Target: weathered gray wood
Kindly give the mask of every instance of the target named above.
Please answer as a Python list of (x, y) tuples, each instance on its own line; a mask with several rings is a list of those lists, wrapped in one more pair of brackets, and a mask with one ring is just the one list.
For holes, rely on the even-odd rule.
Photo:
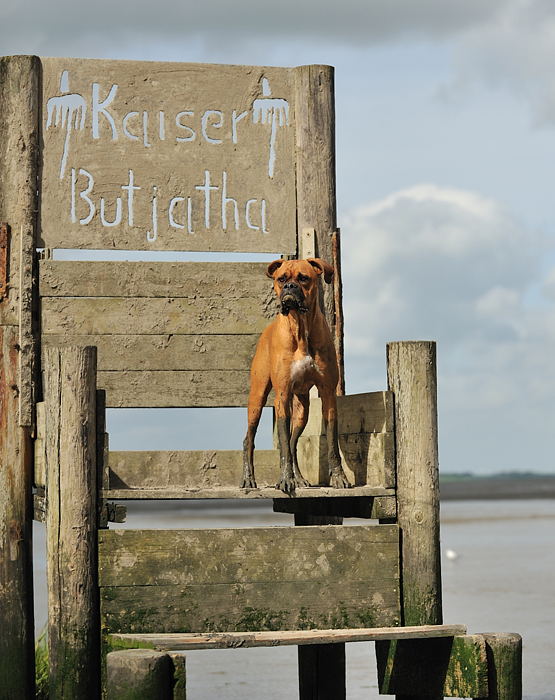
[(414, 341), (389, 343), (387, 349), (388, 388), (395, 394), (396, 451), (397, 460), (398, 521), (403, 533), (402, 544), (402, 581), (404, 625), (441, 624), (442, 619), (439, 518), (436, 349), (435, 342)]
[(36, 291), (35, 263), (36, 259), (35, 246), (35, 223), (34, 216), (32, 220), (22, 227), (19, 234), (20, 251), (19, 294), (19, 317), (20, 321), (19, 340), (19, 421), (20, 426), (32, 427), (34, 418), (33, 410), (36, 399), (36, 342), (38, 323)]
[(98, 349), (98, 363), (99, 371), (120, 371), (155, 370), (177, 371), (244, 370), (249, 369), (261, 334), (229, 335), (90, 335), (77, 335), (70, 332), (66, 334), (42, 335), (43, 352), (48, 347), (95, 345)]
[(356, 629), (276, 631), (192, 634), (110, 634), (109, 641), (115, 646), (124, 646), (130, 648), (144, 647), (150, 649), (164, 650), (225, 649), (274, 646), (301, 645), (311, 645), (366, 641), (449, 638), (466, 633), (466, 627), (462, 625), (445, 625), (441, 626), (425, 626), (406, 628), (401, 627)]
[(168, 654), (151, 650), (136, 649), (112, 652), (107, 655), (107, 680), (106, 687), (108, 700), (173, 700), (171, 682), (173, 673), (172, 662)]
[[(521, 700), (522, 696), (522, 639), (520, 635), (512, 633), (482, 634), (485, 640), (488, 668), (488, 699), (493, 700)], [(474, 697), (483, 697), (475, 694)]]
[(470, 697), (483, 698), (488, 697), (488, 664), (484, 637), (480, 635), (467, 635), (448, 638), (401, 638), (391, 641), (377, 641), (376, 648), (380, 694), (407, 696), (429, 696), (466, 698)]
[[(258, 298), (263, 306), (276, 298), (272, 283), (266, 276), (267, 263), (237, 262), (157, 262), (123, 261), (76, 261), (42, 260), (39, 264), (39, 291), (41, 297), (68, 297), (199, 298), (212, 299), (221, 297), (230, 299), (245, 298)], [(276, 301), (274, 314), (279, 310)]]
[(349, 583), (368, 582), (381, 578), (395, 580), (397, 568), (398, 527), (394, 526), (361, 525), (340, 527), (285, 527), (234, 529), (184, 530), (110, 530), (99, 533), (99, 582), (101, 586), (137, 586), (212, 585), (228, 583), (304, 582), (339, 581), (347, 588)]
[[(295, 169), (295, 103), (294, 68), (231, 66), (200, 64), (43, 58), (42, 129), (44, 160), (42, 176), (42, 246), (52, 248), (228, 251), (290, 253), (296, 252)], [(71, 127), (56, 118), (53, 110), (68, 107)], [(94, 119), (94, 84), (101, 109)]]
[[(98, 386), (107, 392), (107, 408), (206, 407), (246, 407), (250, 388), (250, 371), (174, 371), (98, 372)], [(273, 405), (273, 394), (270, 394), (267, 405)]]
[[(123, 500), (132, 500), (191, 499), (195, 500), (202, 499), (291, 499), (290, 496), (272, 486), (253, 489), (241, 489), (237, 487), (217, 487), (185, 489), (179, 488), (168, 488), (130, 489), (116, 488), (102, 491), (102, 497)], [(300, 500), (324, 498), (331, 499), (344, 498), (355, 499), (359, 497), (394, 496), (394, 490), (377, 487), (355, 487), (348, 490), (335, 489), (330, 487), (309, 487), (295, 490), (295, 498)]]
[(99, 611), (97, 580), (96, 425), (96, 347), (54, 349), (48, 350), (44, 389), (46, 417), (47, 545), (48, 614), (50, 671), (50, 693), (57, 698), (98, 700), (100, 693), (99, 667), (100, 660)]
[(155, 298), (123, 298), (119, 297), (79, 298), (58, 298), (44, 297), (42, 301), (42, 331), (46, 334), (63, 334), (67, 333), (99, 335), (106, 334), (125, 335), (214, 334), (238, 334), (261, 333), (271, 320), (262, 316), (259, 301), (251, 298), (228, 299), (178, 298), (163, 299)]
[(35, 405), (36, 411), (36, 420), (34, 452), (34, 485), (40, 488), (44, 488), (46, 484), (46, 473), (45, 454), (46, 446), (45, 439), (46, 435), (45, 424), (45, 406), (44, 402), (39, 402)]
[[(394, 417), (393, 394), (388, 391), (382, 392), (378, 391), (366, 393), (337, 396), (338, 414), (338, 432), (345, 435), (363, 433), (391, 433), (394, 429)], [(304, 437), (314, 435), (322, 435), (323, 429), (321, 399), (311, 399), (309, 418), (303, 433)]]
[[(334, 70), (331, 66), (317, 65), (296, 67), (295, 72), (296, 108), (297, 184), (297, 223), (299, 232), (308, 227), (316, 230), (316, 255), (333, 264), (333, 234), (337, 228), (336, 220), (335, 173), (335, 117), (334, 94)], [(321, 292), (324, 312), (333, 334), (335, 323), (335, 305), (333, 285), (322, 285)]]
[[(39, 132), (39, 104), (38, 93), (40, 66), (38, 59), (30, 55), (0, 58), (0, 221), (7, 223), (11, 233), (5, 249), (7, 281), (5, 290), (0, 299), (0, 553), (0, 687), (4, 695), (12, 700), (30, 700), (34, 695), (34, 631), (32, 553), (32, 449), (29, 404), (29, 391), (31, 387), (32, 357), (28, 308), (33, 295), (28, 288), (29, 276), (22, 281), (21, 273), (26, 271), (27, 254), (33, 247), (36, 221)], [(20, 327), (25, 343), (20, 352)], [(24, 355), (21, 368), (19, 354)], [(22, 406), (17, 396), (22, 393)], [(22, 269), (22, 251), (25, 256)]]
[(395, 526), (375, 527), (360, 526), (356, 528), (261, 528), (242, 530), (125, 531), (121, 530), (100, 532), (100, 575), (103, 624), (107, 633), (162, 632), (212, 632), (338, 628), (355, 628), (396, 625), (399, 619), (398, 576), (398, 532)]
[[(359, 486), (369, 485), (390, 488), (395, 487), (395, 445), (393, 433), (364, 433), (344, 435), (340, 433), (339, 438), (339, 445), (343, 466), (350, 483)], [(330, 477), (329, 471), (327, 439), (323, 436), (301, 436), (298, 442), (297, 451), (299, 463), (303, 474), (311, 484), (328, 485)]]

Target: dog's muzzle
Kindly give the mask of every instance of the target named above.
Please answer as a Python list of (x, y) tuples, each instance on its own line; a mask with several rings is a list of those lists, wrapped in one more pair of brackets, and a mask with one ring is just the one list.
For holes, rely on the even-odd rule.
[(289, 282), (284, 285), (282, 289), (280, 298), (281, 306), (281, 313), (284, 315), (288, 315), (291, 309), (295, 309), (302, 313), (308, 313), (308, 307), (302, 290), (296, 283)]

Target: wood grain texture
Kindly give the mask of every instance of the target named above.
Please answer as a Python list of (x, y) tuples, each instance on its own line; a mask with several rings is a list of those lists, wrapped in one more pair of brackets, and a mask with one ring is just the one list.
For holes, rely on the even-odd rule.
[(37, 57), (29, 56), (0, 57), (0, 221), (8, 223), (10, 230), (6, 261), (7, 285), (0, 301), (0, 627), (0, 689), (11, 700), (26, 700), (34, 694), (34, 638), (32, 536), (33, 501), (32, 496), (32, 453), (30, 404), (34, 369), (31, 316), (32, 292), (27, 267), (28, 254), (34, 249), (34, 236), (36, 224), (39, 133), (39, 101), (40, 63)]
[(166, 632), (238, 631), (365, 627), (398, 624), (398, 532), (395, 526), (332, 527), (266, 528), (227, 530), (134, 531), (118, 530), (101, 532), (99, 541), (101, 598), (104, 624), (108, 632), (145, 632), (154, 629)]
[(96, 369), (96, 347), (54, 349), (48, 351), (45, 372), (45, 421), (46, 431), (47, 555), (49, 654), (50, 658), (50, 692), (56, 697), (74, 697), (96, 700), (100, 697), (100, 646), (98, 609), (97, 566), (96, 399), (95, 373)]
[(398, 521), (403, 533), (402, 552), (403, 609), (405, 625), (441, 624), (442, 620), (439, 515), (439, 478), (438, 455), (436, 346), (434, 342), (414, 341), (387, 344), (388, 387), (395, 394), (395, 414), (397, 469)]
[[(291, 497), (272, 486), (253, 489), (241, 489), (237, 487), (218, 487), (183, 489), (178, 487), (134, 489), (116, 488), (102, 491), (102, 497), (123, 500), (134, 500), (191, 499), (195, 500), (202, 499), (276, 499), (291, 500)], [(336, 489), (329, 487), (312, 487), (295, 490), (295, 500), (318, 499), (341, 499), (346, 498), (351, 499), (375, 497), (394, 497), (394, 490), (374, 487), (354, 487), (348, 490)]]
[(124, 646), (128, 648), (147, 648), (159, 650), (170, 650), (183, 651), (197, 649), (227, 649), (274, 646), (302, 645), (310, 645), (351, 642), (405, 639), (424, 639), (447, 638), (465, 634), (467, 628), (463, 625), (444, 625), (442, 626), (425, 626), (405, 628), (397, 627), (388, 628), (308, 630), (271, 632), (186, 634), (110, 634), (110, 642), (115, 646)]
[(521, 700), (522, 696), (522, 639), (519, 634), (511, 633), (491, 633), (482, 635), (485, 640), (488, 666), (488, 699), (493, 700)]

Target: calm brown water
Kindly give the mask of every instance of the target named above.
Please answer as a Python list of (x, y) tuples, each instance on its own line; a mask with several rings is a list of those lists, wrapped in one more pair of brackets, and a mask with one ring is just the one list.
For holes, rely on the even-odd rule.
[[(442, 503), (442, 529), (444, 622), (467, 624), (469, 633), (488, 632), (519, 632), (524, 640), (524, 694), (538, 700), (555, 700), (555, 500), (514, 500), (510, 501), (455, 501)], [(296, 646), (272, 649), (200, 651), (187, 653), (188, 700), (294, 700), (298, 698), (296, 668)], [(177, 510), (169, 508), (162, 514), (152, 511), (130, 512), (125, 527), (171, 528), (261, 526), (291, 524), (291, 516), (275, 514), (269, 509), (231, 510)], [(378, 697), (373, 643), (347, 644), (348, 700), (365, 700)], [(35, 522), (36, 630), (40, 631), (46, 620), (46, 602), (44, 526)], [(450, 559), (444, 555), (450, 549), (457, 557)]]

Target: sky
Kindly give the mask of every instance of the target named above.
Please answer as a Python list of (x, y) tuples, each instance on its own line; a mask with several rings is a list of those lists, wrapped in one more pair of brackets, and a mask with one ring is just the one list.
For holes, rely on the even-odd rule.
[[(335, 66), (338, 223), (342, 237), (347, 393), (386, 389), (385, 343), (396, 340), (437, 340), (440, 471), (490, 474), (511, 471), (555, 472), (555, 5), (549, 0), (326, 0), (240, 1), (214, 0), (210, 3), (166, 0), (140, 1), (4, 0), (0, 6), (0, 53), (284, 66), (327, 64)], [(240, 449), (246, 425), (245, 411), (211, 412), (210, 429), (195, 411), (110, 411), (111, 449)], [(268, 415), (257, 446), (270, 447)]]

